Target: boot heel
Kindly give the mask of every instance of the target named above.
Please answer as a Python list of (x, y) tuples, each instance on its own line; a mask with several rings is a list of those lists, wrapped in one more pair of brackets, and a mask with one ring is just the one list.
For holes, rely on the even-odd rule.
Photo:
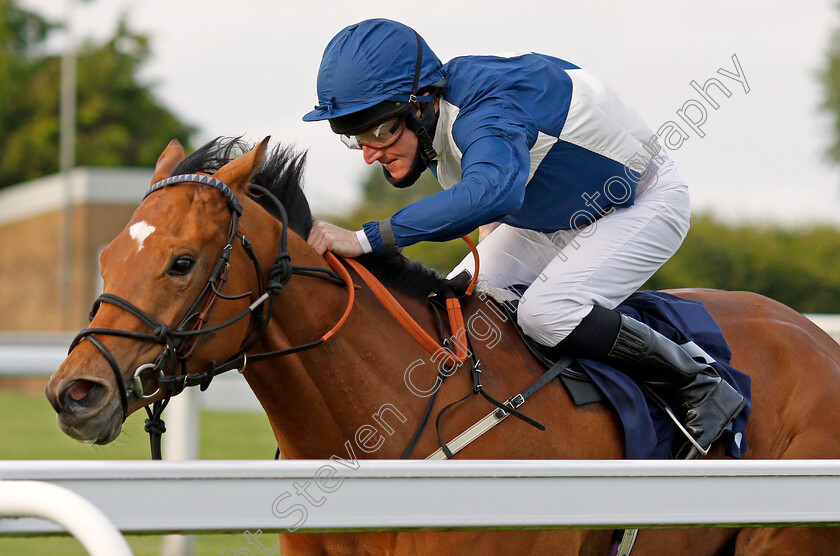
[[(701, 446), (708, 444), (704, 447), (707, 452), (745, 407), (746, 401), (734, 388), (725, 381), (721, 380), (718, 387), (701, 405), (707, 417), (713, 411), (718, 413), (721, 417), (722, 426), (717, 427), (717, 432), (709, 441), (697, 439)], [(692, 443), (686, 442), (677, 451), (674, 459), (695, 459), (702, 455)], [(687, 426), (692, 427), (692, 420), (700, 418), (700, 412), (690, 409), (686, 416)], [(699, 423), (704, 430), (711, 430), (715, 427), (708, 427), (709, 423)]]

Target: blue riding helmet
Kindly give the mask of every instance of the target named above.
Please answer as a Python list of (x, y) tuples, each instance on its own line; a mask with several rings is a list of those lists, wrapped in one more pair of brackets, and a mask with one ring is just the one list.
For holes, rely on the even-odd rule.
[[(328, 119), (336, 133), (356, 133), (387, 119), (405, 113), (409, 101), (430, 102), (434, 97), (414, 97), (419, 89), (433, 85), (444, 77), (441, 61), (415, 31), (406, 25), (386, 19), (371, 19), (346, 27), (331, 40), (324, 52), (317, 78), (318, 105), (303, 117), (304, 122)], [(361, 118), (345, 117), (365, 110)], [(378, 107), (371, 111), (365, 111), (373, 107)]]

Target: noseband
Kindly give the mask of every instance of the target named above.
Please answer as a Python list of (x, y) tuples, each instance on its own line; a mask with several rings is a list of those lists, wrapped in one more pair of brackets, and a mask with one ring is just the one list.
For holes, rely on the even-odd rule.
[[(83, 340), (87, 340), (100, 351), (114, 373), (120, 397), (123, 421), (128, 417), (129, 391), (141, 400), (149, 400), (164, 392), (166, 397), (154, 403), (153, 411), (147, 406), (146, 430), (152, 437), (152, 452), (155, 459), (160, 459), (160, 434), (165, 431), (160, 415), (171, 397), (181, 392), (187, 386), (199, 386), (204, 391), (216, 375), (236, 368), (243, 373), (248, 359), (246, 353), (260, 340), (268, 325), (276, 299), (293, 274), (320, 278), (349, 287), (350, 297), (345, 314), (329, 332), (316, 341), (286, 349), (250, 356), (252, 361), (303, 351), (321, 344), (344, 323), (352, 305), (353, 289), (348, 272), (339, 263), (331, 264), (341, 275), (330, 269), (292, 265), (287, 246), (288, 217), (282, 203), (264, 187), (254, 184), (248, 187), (270, 200), (277, 210), (282, 227), (277, 255), (268, 272), (268, 282), (264, 280), (262, 269), (252, 245), (238, 230), (242, 207), (229, 187), (219, 180), (205, 174), (186, 174), (167, 178), (152, 185), (142, 200), (165, 187), (185, 183), (200, 183), (216, 189), (224, 196), (231, 214), (228, 239), (205, 286), (179, 324), (173, 328), (159, 321), (132, 303), (114, 294), (104, 293), (96, 299), (89, 317), (92, 321), (102, 303), (108, 303), (132, 315), (151, 331), (143, 332), (106, 328), (87, 328), (78, 333), (70, 347), (70, 353)], [(231, 296), (222, 294), (221, 290), (228, 277), (232, 249), (238, 239), (253, 264), (258, 284), (256, 300), (240, 313), (221, 324), (205, 327), (210, 312), (218, 299), (235, 300), (255, 296), (253, 291)], [(249, 330), (236, 354), (219, 366), (212, 360), (202, 373), (187, 374), (187, 363), (194, 351), (199, 336), (221, 330), (249, 316), (253, 316)], [(127, 386), (121, 369), (115, 357), (99, 339), (99, 335), (122, 337), (164, 346), (155, 362), (140, 365), (134, 372), (131, 384)], [(148, 372), (154, 380), (156, 391), (147, 394), (144, 390), (142, 374)]]

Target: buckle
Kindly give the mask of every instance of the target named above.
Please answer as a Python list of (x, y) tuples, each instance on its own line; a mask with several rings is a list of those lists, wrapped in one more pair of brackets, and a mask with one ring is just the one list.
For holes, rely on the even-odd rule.
[(474, 365), (472, 369), (473, 383), (473, 393), (479, 393), (483, 387), (481, 383), (481, 379), (480, 376), (482, 371), (480, 367), (480, 360), (476, 360)]
[(132, 378), (132, 383), (135, 395), (141, 400), (145, 401), (150, 400), (159, 394), (162, 390), (159, 381), (155, 386), (156, 390), (150, 394), (145, 394), (141, 374), (144, 370), (151, 369), (158, 372), (158, 380), (165, 378), (163, 370), (158, 370), (158, 363), (148, 363), (139, 366), (136, 370)]
[(525, 400), (521, 393), (514, 396), (509, 399), (510, 406), (514, 409), (518, 408), (524, 404)]

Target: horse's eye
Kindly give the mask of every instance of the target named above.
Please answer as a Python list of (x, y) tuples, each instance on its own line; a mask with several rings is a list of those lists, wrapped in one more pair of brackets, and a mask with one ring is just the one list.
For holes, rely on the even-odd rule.
[(174, 261), (167, 273), (172, 276), (183, 276), (190, 272), (193, 267), (195, 262), (192, 258), (185, 256), (181, 256)]

